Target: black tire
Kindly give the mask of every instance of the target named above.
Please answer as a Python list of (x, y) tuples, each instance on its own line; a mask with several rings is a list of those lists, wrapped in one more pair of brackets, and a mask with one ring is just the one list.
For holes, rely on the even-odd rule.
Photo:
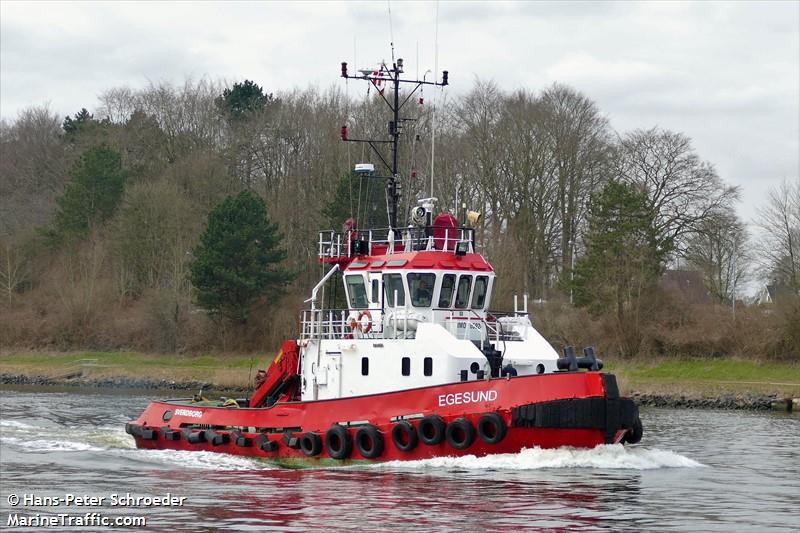
[(380, 457), (384, 450), (384, 440), (383, 436), (375, 426), (367, 425), (359, 428), (355, 435), (355, 445), (359, 452), (364, 458), (371, 459)]
[(627, 433), (623, 439), (623, 443), (632, 444), (636, 444), (640, 442), (642, 438), (643, 434), (643, 427), (640, 419), (637, 417), (633, 424), (633, 428)]
[(477, 433), (481, 440), (488, 444), (496, 444), (502, 441), (506, 435), (507, 431), (507, 425), (501, 416), (496, 413), (485, 413), (479, 420), (477, 426)]
[(428, 415), (421, 420), (417, 429), (419, 438), (425, 445), (437, 445), (445, 440), (446, 424), (440, 416), (436, 415)]
[(400, 421), (392, 428), (392, 441), (397, 449), (404, 452), (409, 452), (416, 448), (419, 440), (418, 434), (412, 424), (407, 421)]
[(305, 455), (311, 457), (319, 455), (322, 450), (322, 439), (317, 433), (309, 432), (302, 435), (299, 440), (300, 449)]
[(331, 458), (339, 460), (347, 459), (352, 452), (353, 440), (348, 430), (342, 426), (338, 425), (334, 425), (325, 433), (325, 447), (326, 451)]
[(454, 448), (459, 450), (463, 450), (471, 446), (475, 439), (475, 430), (471, 423), (466, 418), (459, 418), (447, 425), (446, 432), (446, 438), (449, 445)]

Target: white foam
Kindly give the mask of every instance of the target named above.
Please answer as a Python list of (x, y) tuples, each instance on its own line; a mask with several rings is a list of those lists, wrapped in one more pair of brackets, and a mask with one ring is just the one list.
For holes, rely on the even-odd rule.
[(101, 427), (87, 435), (87, 439), (91, 442), (96, 444), (103, 445), (109, 448), (114, 448), (131, 449), (136, 447), (133, 437), (127, 434), (123, 428), (119, 427)]
[(663, 468), (692, 468), (705, 466), (700, 463), (671, 451), (665, 450), (641, 448), (627, 448), (621, 445), (603, 445), (592, 449), (559, 448), (553, 449), (529, 448), (515, 454), (500, 454), (478, 457), (471, 455), (456, 457), (445, 457), (411, 461), (397, 461), (375, 464), (376, 468), (409, 469), (514, 470), (533, 470), (551, 468), (586, 468), (643, 470)]
[(258, 459), (213, 452), (197, 451), (140, 449), (125, 453), (135, 455), (137, 459), (179, 468), (228, 471), (235, 470), (239, 471), (248, 470), (266, 470), (274, 468)]
[(45, 452), (68, 451), (100, 451), (103, 449), (87, 443), (61, 440), (30, 440), (14, 437), (0, 437), (0, 442), (12, 444), (31, 452)]
[(20, 429), (35, 429), (38, 427), (13, 420), (0, 420), (0, 427), (4, 427)]

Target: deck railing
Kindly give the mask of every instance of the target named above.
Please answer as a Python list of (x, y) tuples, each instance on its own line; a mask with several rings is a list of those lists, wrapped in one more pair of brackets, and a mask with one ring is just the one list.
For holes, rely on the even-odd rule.
[(465, 246), (468, 253), (475, 252), (475, 228), (464, 227), (426, 226), (393, 230), (385, 228), (339, 232), (332, 230), (319, 232), (318, 247), (318, 258), (323, 261), (337, 261), (343, 258), (366, 255), (393, 254), (424, 250), (442, 250), (455, 252), (459, 245)]

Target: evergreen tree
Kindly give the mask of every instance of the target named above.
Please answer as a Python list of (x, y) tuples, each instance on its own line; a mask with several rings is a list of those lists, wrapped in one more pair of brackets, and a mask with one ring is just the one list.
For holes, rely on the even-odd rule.
[(272, 299), (279, 295), (286, 284), (294, 278), (291, 274), (279, 266), (286, 256), (286, 252), (279, 248), (282, 238), (277, 226), (269, 221), (263, 200), (248, 190), (236, 196), (229, 196), (209, 213), (207, 227), (193, 251), (194, 259), (190, 268), (190, 279), (194, 287), (196, 303), (212, 313), (220, 315), (237, 323), (246, 323), (251, 310), (264, 299)]
[(663, 262), (669, 250), (659, 246), (658, 236), (653, 226), (653, 214), (647, 209), (647, 196), (633, 186), (612, 180), (604, 188), (590, 211), (588, 232), (585, 238), (586, 253), (576, 263), (573, 284), (575, 303), (598, 315), (610, 311), (615, 313), (619, 324), (624, 324), (626, 308), (637, 304), (644, 292), (654, 284), (661, 272)]
[(272, 93), (265, 94), (262, 88), (251, 80), (246, 80), (241, 83), (235, 83), (231, 89), (226, 88), (221, 96), (216, 99), (217, 106), (228, 114), (233, 120), (240, 120), (252, 113), (263, 109), (274, 101)]
[(86, 151), (75, 164), (70, 174), (70, 179), (65, 188), (63, 195), (57, 199), (58, 208), (56, 214), (54, 228), (50, 233), (51, 237), (58, 239), (75, 236), (80, 237), (86, 235), (93, 227), (104, 222), (113, 215), (123, 194), (126, 177), (122, 167), (120, 154), (106, 145), (100, 145)]

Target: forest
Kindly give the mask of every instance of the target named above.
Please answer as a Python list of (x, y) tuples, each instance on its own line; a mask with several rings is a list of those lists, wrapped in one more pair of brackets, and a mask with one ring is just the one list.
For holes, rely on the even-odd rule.
[[(0, 124), (0, 350), (133, 350), (160, 353), (273, 353), (282, 339), (297, 335), (300, 309), (324, 270), (317, 260), (317, 234), (353, 218), (360, 227), (387, 227), (384, 183), (352, 174), (355, 163), (382, 163), (366, 146), (340, 140), (343, 124), (353, 138), (385, 138), (389, 112), (375, 88), (343, 82), (335, 86), (271, 92), (250, 79), (230, 84), (205, 78), (182, 83), (110, 88), (99, 96), (100, 106), (64, 117), (44, 105), (28, 108)], [(514, 294), (529, 294), (533, 323), (555, 347), (595, 345), (601, 354), (627, 357), (684, 356), (800, 360), (800, 177), (791, 177), (770, 192), (755, 221), (742, 221), (735, 211), (740, 194), (696, 151), (688, 135), (655, 127), (617, 132), (594, 100), (573, 87), (557, 84), (538, 90), (505, 90), (492, 82), (478, 80), (462, 94), (415, 94), (404, 110), (400, 156), (403, 221), (419, 197), (436, 196), (438, 211), (451, 211), (463, 222), (465, 209), (482, 212), (476, 242), (499, 276), (491, 308), (510, 310)], [(243, 282), (248, 293), (221, 303), (225, 291), (209, 292), (203, 268), (212, 247), (228, 242), (218, 257), (248, 256), (264, 265)], [(229, 244), (252, 238), (217, 226), (230, 220), (254, 220), (264, 247), (239, 252)], [(758, 299), (743, 297), (745, 285), (764, 287)]]

